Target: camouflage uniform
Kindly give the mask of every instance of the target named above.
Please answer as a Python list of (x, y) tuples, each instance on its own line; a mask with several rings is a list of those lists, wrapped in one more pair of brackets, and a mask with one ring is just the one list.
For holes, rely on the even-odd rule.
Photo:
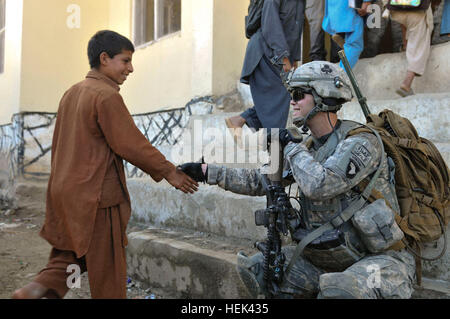
[[(302, 255), (295, 262), (289, 277), (284, 279), (280, 288), (284, 292), (295, 296), (327, 298), (411, 298), (415, 273), (415, 264), (413, 256), (405, 250), (398, 251), (388, 250), (378, 253), (370, 252), (350, 220), (339, 227), (345, 235), (345, 242), (336, 247), (321, 249), (307, 246)], [(299, 200), (302, 204), (302, 218), (310, 229), (315, 229), (341, 213), (360, 193), (355, 190), (360, 182), (377, 170), (381, 156), (381, 149), (375, 135), (368, 133), (361, 133), (347, 137), (348, 132), (361, 125), (350, 121), (342, 121), (336, 130), (323, 141), (310, 137), (300, 144), (289, 143), (284, 150), (284, 172), (291, 171), (293, 177), (284, 179), (284, 186), (296, 182), (300, 192)], [(265, 196), (259, 168), (251, 170), (221, 167), (208, 164), (208, 183), (236, 193), (254, 196)], [(374, 187), (382, 194), (393, 210), (398, 211), (398, 205), (393, 184), (389, 182), (392, 177), (391, 167), (386, 159), (382, 164), (380, 175)], [(263, 254), (259, 253), (245, 261), (247, 267), (255, 274), (259, 286), (263, 286), (261, 274)], [(295, 246), (286, 246), (283, 250), (289, 262)]]

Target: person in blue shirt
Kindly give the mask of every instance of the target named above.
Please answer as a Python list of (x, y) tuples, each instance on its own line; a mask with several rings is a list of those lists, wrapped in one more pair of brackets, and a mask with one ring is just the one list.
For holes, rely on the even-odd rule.
[(442, 17), (441, 27), (440, 34), (443, 35), (448, 34), (446, 35), (450, 37), (450, 0), (445, 0), (445, 2)]
[[(353, 68), (356, 64), (364, 48), (364, 22), (362, 17), (367, 14), (367, 9), (371, 2), (370, 0), (364, 0), (361, 9), (350, 8), (348, 0), (326, 0), (325, 11), (325, 16), (322, 25), (323, 30), (333, 36), (333, 40), (343, 47), (350, 65)], [(339, 35), (343, 33), (345, 35), (344, 39)], [(339, 66), (343, 67), (342, 62)]]

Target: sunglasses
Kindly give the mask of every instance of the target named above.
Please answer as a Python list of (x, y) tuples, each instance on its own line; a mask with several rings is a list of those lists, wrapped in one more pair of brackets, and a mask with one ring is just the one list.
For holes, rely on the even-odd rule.
[(296, 89), (291, 92), (291, 99), (295, 102), (297, 102), (301, 100), (305, 97), (306, 91), (298, 89)]

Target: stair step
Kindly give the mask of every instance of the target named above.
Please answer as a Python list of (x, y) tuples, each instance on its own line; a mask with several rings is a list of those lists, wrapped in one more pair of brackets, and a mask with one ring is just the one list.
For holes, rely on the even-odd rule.
[[(389, 109), (410, 120), (417, 130), (419, 135), (435, 142), (446, 143), (450, 142), (450, 115), (448, 111), (450, 108), (450, 93), (438, 93), (434, 94), (418, 94), (404, 98), (384, 100), (368, 100), (367, 104), (372, 114), (376, 114), (385, 109)], [(366, 122), (360, 106), (357, 101), (352, 101), (344, 105), (338, 114), (340, 118), (358, 121), (362, 123)]]
[[(129, 244), (126, 251), (128, 275), (136, 281), (141, 282), (144, 286), (163, 290), (170, 297), (174, 298), (223, 299), (231, 299), (251, 298), (239, 277), (236, 270), (236, 253), (241, 250), (249, 256), (257, 252), (247, 243), (227, 243), (227, 239), (207, 237), (203, 234), (191, 233), (154, 228), (139, 231), (128, 234)], [(412, 299), (450, 299), (449, 283), (445, 281), (423, 278), (421, 287), (415, 285)]]
[(128, 275), (134, 279), (140, 281), (149, 286), (171, 291), (178, 298), (196, 298), (207, 299), (218, 298), (222, 299), (249, 298), (248, 292), (240, 279), (236, 270), (236, 251), (243, 250), (249, 254), (253, 253), (247, 247), (234, 244), (229, 244), (223, 241), (216, 242), (202, 235), (168, 231), (154, 228), (128, 234), (129, 244), (126, 251)]
[[(399, 97), (395, 92), (402, 82), (407, 70), (406, 52), (398, 53), (381, 54), (372, 58), (364, 59), (360, 59), (353, 70), (363, 93), (369, 100), (382, 100)], [(450, 62), (448, 58), (450, 54), (450, 42), (432, 45), (430, 56), (423, 76), (415, 78), (412, 87), (415, 93), (442, 93), (450, 91), (448, 76), (450, 69)]]
[[(378, 100), (395, 99), (399, 98), (398, 94), (395, 92), (401, 84), (406, 73), (407, 67), (406, 52), (394, 53), (380, 54), (372, 58), (364, 58), (359, 60), (353, 70), (362, 93), (370, 100)], [(450, 71), (450, 62), (447, 57), (450, 55), (450, 42), (439, 44), (431, 46), (431, 52), (424, 75), (414, 79), (412, 87), (415, 93), (445, 93), (450, 91), (448, 80), (448, 75)], [(243, 102), (243, 107), (246, 108), (253, 106), (253, 102), (250, 91), (249, 86), (238, 82), (238, 90), (241, 95)]]
[(245, 196), (226, 191), (216, 186), (200, 185), (199, 190), (194, 194), (185, 194), (175, 189), (165, 181), (157, 183), (148, 178), (127, 179), (127, 185), (130, 194), (132, 207), (132, 222), (159, 227), (179, 227), (213, 234), (226, 237), (232, 237), (250, 240), (257, 240), (264, 239), (266, 235), (265, 227), (255, 226), (254, 211), (266, 207), (266, 196), (260, 197)]

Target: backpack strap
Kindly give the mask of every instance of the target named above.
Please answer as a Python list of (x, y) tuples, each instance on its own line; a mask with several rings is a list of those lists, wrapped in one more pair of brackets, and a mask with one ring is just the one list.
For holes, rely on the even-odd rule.
[(376, 171), (367, 186), (361, 194), (359, 199), (350, 204), (343, 212), (328, 222), (319, 227), (309, 234), (299, 242), (287, 267), (285, 272), (286, 276), (290, 271), (295, 260), (300, 256), (307, 245), (326, 232), (338, 227), (352, 218), (356, 211), (360, 210), (368, 200), (374, 188), (375, 184), (381, 173), (381, 169), (382, 165), (386, 159), (386, 156), (382, 140), (377, 131), (367, 126), (373, 134), (374, 133), (377, 138), (381, 148), (382, 149), (380, 162)]

